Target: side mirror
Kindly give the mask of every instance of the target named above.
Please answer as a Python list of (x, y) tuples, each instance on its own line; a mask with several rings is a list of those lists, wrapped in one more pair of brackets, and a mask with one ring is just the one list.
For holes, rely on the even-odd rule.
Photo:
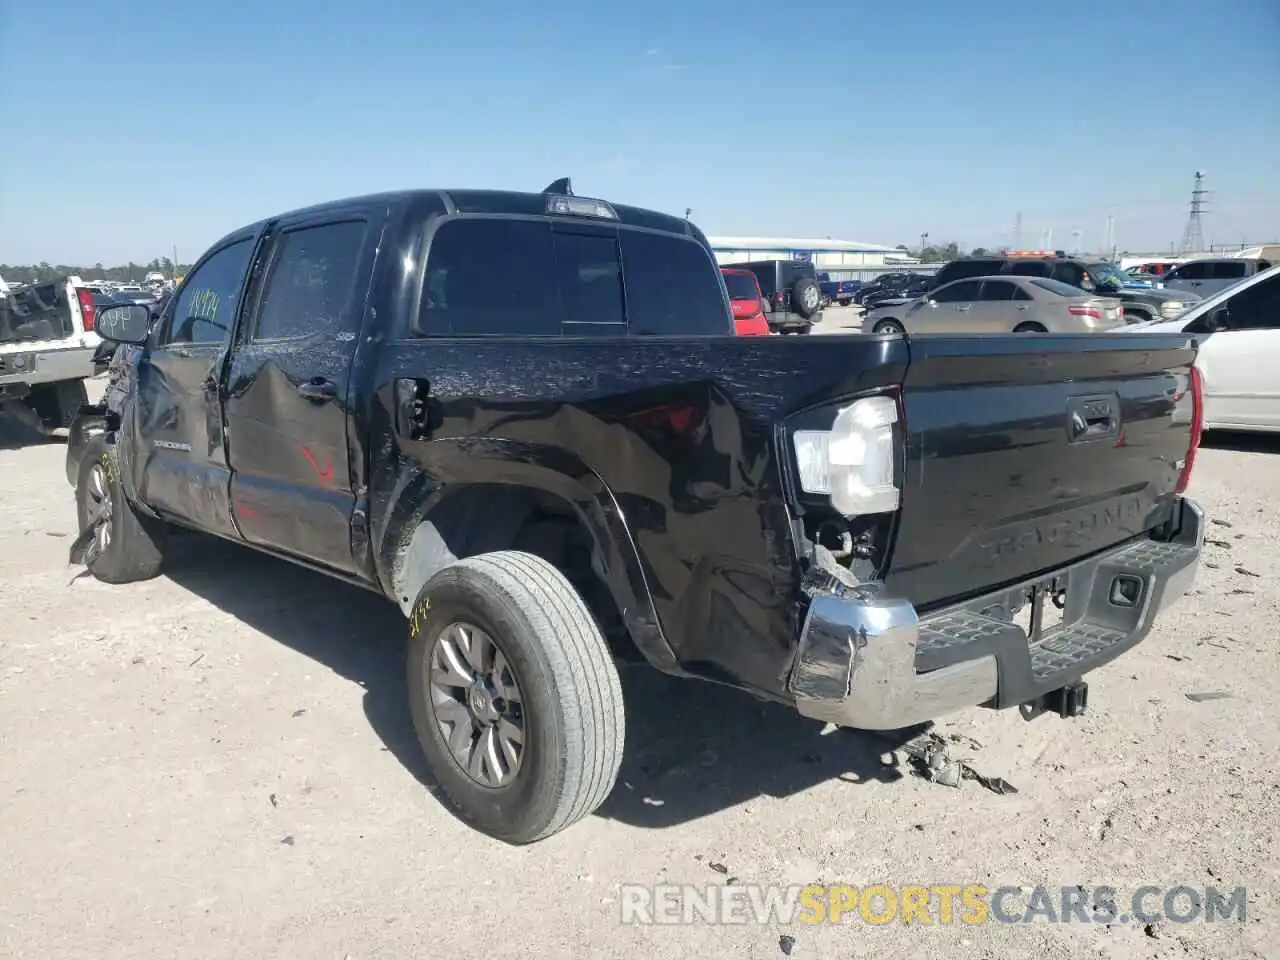
[(98, 313), (94, 329), (103, 339), (117, 343), (123, 343), (139, 345), (147, 342), (152, 322), (151, 312), (146, 306), (138, 304), (122, 304), (104, 308)]
[(1110, 294), (1119, 292), (1120, 287), (1110, 282), (1097, 283), (1094, 291), (1100, 294)]
[(937, 304), (936, 300), (932, 298), (924, 298), (924, 304), (932, 308), (936, 308)]
[(1207, 318), (1206, 325), (1210, 333), (1229, 329), (1230, 325), (1230, 310), (1228, 306), (1222, 305), (1211, 312)]

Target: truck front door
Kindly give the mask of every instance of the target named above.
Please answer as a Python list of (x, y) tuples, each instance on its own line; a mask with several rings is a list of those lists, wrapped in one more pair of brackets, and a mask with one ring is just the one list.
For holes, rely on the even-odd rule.
[(220, 393), (221, 376), (247, 272), (255, 249), (256, 234), (249, 232), (213, 250), (198, 263), (163, 316), (152, 343), (141, 353), (137, 370), (137, 410), (140, 494), (144, 502), (191, 525), (226, 536), (236, 534), (229, 513), (229, 472), (225, 452)]
[(362, 212), (328, 212), (322, 218), (284, 219), (273, 226), (274, 240), (230, 362), (225, 413), (228, 432), (233, 511), (242, 536), (250, 542), (344, 572), (362, 574), (369, 569), (366, 550), (353, 546), (353, 522), (365, 482), (363, 450), (353, 443), (351, 375), (376, 248), (374, 232), (382, 227)]

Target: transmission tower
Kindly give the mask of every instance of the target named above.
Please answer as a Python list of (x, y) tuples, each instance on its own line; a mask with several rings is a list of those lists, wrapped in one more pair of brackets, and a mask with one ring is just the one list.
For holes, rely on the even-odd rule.
[(1204, 247), (1202, 224), (1202, 216), (1206, 209), (1206, 202), (1204, 198), (1208, 192), (1203, 186), (1205, 175), (1201, 170), (1195, 173), (1193, 190), (1191, 196), (1189, 217), (1183, 233), (1180, 249), (1181, 254), (1185, 254), (1203, 251)]

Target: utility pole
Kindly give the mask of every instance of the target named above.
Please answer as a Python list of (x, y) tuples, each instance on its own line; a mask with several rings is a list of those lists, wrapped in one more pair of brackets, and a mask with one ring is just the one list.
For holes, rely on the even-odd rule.
[(1202, 216), (1206, 209), (1206, 202), (1204, 198), (1208, 192), (1203, 186), (1205, 175), (1203, 171), (1196, 171), (1194, 179), (1194, 184), (1191, 196), (1189, 217), (1184, 230), (1180, 247), (1180, 252), (1185, 255), (1190, 253), (1201, 252), (1204, 248), (1204, 240), (1202, 226)]
[(1073, 245), (1072, 252), (1073, 256), (1079, 255), (1082, 233), (1082, 229), (1076, 229), (1072, 231), (1073, 239)]
[(1106, 219), (1106, 223), (1103, 255), (1114, 260), (1115, 252), (1114, 227), (1114, 215), (1108, 215)]
[(924, 263), (925, 251), (929, 234), (927, 232), (923, 232), (920, 236), (920, 259)]
[(1013, 242), (1013, 250), (1021, 249), (1023, 222), (1023, 216), (1021, 211), (1018, 211), (1015, 216), (1015, 220)]

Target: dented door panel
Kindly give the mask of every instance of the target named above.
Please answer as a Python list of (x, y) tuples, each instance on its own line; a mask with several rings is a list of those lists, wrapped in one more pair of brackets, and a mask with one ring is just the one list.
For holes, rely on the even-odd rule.
[(220, 345), (201, 345), (179, 349), (163, 348), (150, 351), (138, 363), (137, 414), (141, 441), (140, 494), (145, 503), (190, 525), (223, 535), (236, 533), (228, 509), (229, 470), (226, 458), (216, 374), (224, 352)]

